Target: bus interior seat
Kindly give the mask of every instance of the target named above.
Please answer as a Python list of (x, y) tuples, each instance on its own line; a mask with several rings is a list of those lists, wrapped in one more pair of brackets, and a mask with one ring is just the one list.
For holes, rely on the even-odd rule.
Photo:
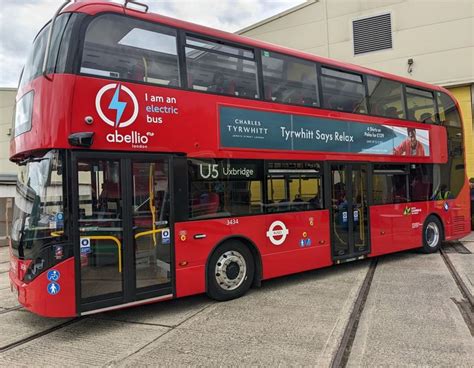
[(200, 206), (203, 210), (203, 214), (209, 215), (210, 214), (214, 214), (218, 212), (219, 205), (220, 203), (219, 196), (217, 193), (211, 192), (205, 192), (200, 195)]
[(383, 114), (387, 117), (395, 118), (399, 118), (399, 115), (397, 110), (396, 107), (392, 106), (385, 108), (385, 113)]
[(273, 101), (272, 95), (273, 85), (269, 85), (265, 84), (264, 87), (264, 94), (265, 100)]
[(133, 65), (128, 73), (127, 78), (132, 80), (139, 81), (145, 81), (145, 67), (142, 62), (138, 61)]
[(236, 89), (236, 84), (235, 80), (230, 80), (227, 84), (226, 91), (225, 89), (226, 94), (235, 95)]

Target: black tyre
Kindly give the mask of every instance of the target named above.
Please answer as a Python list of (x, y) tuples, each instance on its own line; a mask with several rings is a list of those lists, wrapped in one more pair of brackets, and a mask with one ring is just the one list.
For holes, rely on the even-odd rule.
[(253, 257), (249, 249), (242, 243), (238, 241), (228, 241), (221, 245), (214, 251), (209, 260), (207, 274), (207, 292), (208, 296), (216, 300), (222, 301), (237, 298), (245, 294), (252, 284), (255, 270)]
[(426, 220), (423, 227), (423, 232), (422, 237), (423, 243), (421, 251), (425, 253), (433, 253), (439, 250), (442, 241), (444, 236), (443, 232), (443, 228), (441, 223), (437, 217), (433, 216), (429, 216)]

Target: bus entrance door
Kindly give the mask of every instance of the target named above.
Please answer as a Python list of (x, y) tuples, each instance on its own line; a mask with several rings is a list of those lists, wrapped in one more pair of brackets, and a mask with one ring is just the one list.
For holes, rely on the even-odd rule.
[(367, 165), (363, 164), (332, 164), (330, 167), (330, 185), (329, 202), (331, 206), (331, 227), (332, 249), (333, 260), (337, 262), (350, 260), (369, 253), (369, 235), (368, 226), (367, 191), (368, 174)]
[(171, 250), (172, 244), (170, 214), (169, 176), (171, 159), (167, 156), (153, 155), (122, 154), (90, 152), (75, 152), (72, 157), (73, 167), (73, 220), (74, 243), (77, 244), (76, 259), (78, 313), (83, 314), (93, 311), (111, 309), (115, 306), (137, 304), (144, 300), (157, 300), (171, 297)]

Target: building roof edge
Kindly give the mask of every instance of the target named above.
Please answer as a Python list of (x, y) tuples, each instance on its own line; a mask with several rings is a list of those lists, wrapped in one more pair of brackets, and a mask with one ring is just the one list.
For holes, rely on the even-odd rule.
[(307, 0), (303, 3), (295, 6), (277, 14), (253, 24), (241, 29), (236, 31), (235, 34), (241, 35), (246, 32), (273, 21), (287, 15), (304, 8), (315, 3), (319, 2), (321, 0)]

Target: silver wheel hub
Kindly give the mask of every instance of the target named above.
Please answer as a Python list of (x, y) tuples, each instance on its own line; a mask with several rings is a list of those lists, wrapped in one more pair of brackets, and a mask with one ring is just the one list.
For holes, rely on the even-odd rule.
[(217, 283), (222, 289), (227, 290), (234, 290), (242, 284), (246, 277), (246, 263), (244, 258), (239, 252), (230, 250), (226, 252), (221, 255), (217, 261), (215, 269), (215, 276)]
[(437, 246), (439, 242), (440, 238), (440, 232), (438, 227), (434, 222), (430, 222), (427, 226), (425, 232), (425, 238), (428, 245), (428, 246), (433, 248)]

